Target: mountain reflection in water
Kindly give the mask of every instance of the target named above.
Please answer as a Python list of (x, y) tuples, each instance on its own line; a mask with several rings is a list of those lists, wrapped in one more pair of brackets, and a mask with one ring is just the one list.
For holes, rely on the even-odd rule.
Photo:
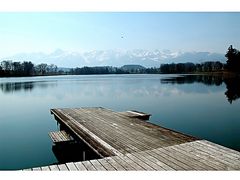
[[(223, 82), (226, 86), (226, 89), (225, 94), (227, 99), (230, 104), (234, 101), (240, 98), (240, 78), (239, 76), (231, 77), (227, 77), (219, 75), (182, 75), (174, 76), (174, 75), (170, 77), (165, 77), (160, 80), (161, 84), (184, 84), (201, 83), (208, 86), (219, 86), (223, 84)], [(57, 86), (58, 82), (56, 81), (29, 81), (25, 82), (4, 82), (0, 83), (0, 89), (5, 93), (12, 93), (16, 91), (20, 91), (22, 90), (26, 92), (28, 91), (32, 91), (35, 87), (41, 88), (45, 88)], [(147, 90), (145, 89), (138, 89), (138, 93), (150, 93), (145, 91)], [(106, 89), (101, 93), (105, 93)], [(161, 92), (156, 92), (157, 95)]]

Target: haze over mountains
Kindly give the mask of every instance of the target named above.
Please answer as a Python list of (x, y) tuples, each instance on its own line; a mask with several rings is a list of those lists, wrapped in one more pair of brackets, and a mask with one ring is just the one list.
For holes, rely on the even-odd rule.
[(84, 52), (70, 52), (58, 49), (53, 52), (48, 54), (40, 52), (38, 53), (23, 53), (14, 55), (10, 57), (1, 58), (1, 60), (24, 61), (31, 61), (36, 64), (44, 63), (57, 65), (59, 67), (65, 67), (70, 68), (88, 66), (111, 66), (120, 67), (126, 64), (138, 64), (147, 67), (158, 67), (164, 63), (173, 63), (188, 62), (199, 63), (207, 61), (214, 61), (227, 62), (224, 54), (217, 53), (203, 52), (173, 52), (169, 50), (156, 50), (152, 51), (139, 49), (133, 50), (100, 50)]

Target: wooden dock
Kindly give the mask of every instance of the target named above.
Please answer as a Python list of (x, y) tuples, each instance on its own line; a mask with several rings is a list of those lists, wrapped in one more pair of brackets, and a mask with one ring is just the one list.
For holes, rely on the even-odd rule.
[(50, 132), (49, 135), (53, 142), (53, 143), (58, 144), (56, 143), (69, 142), (74, 140), (64, 131), (57, 131), (55, 132)]
[(24, 170), (111, 170), (109, 171), (119, 170), (123, 171), (128, 170), (240, 170), (240, 152), (224, 147), (208, 141), (199, 139), (143, 121), (141, 117), (143, 114), (127, 112), (117, 112), (103, 108), (66, 108), (62, 109), (50, 109), (55, 118), (58, 122), (66, 127), (68, 131), (74, 139), (83, 141), (99, 155), (103, 158), (88, 161), (76, 162), (71, 162), (64, 164), (54, 165), (42, 167), (38, 167)]

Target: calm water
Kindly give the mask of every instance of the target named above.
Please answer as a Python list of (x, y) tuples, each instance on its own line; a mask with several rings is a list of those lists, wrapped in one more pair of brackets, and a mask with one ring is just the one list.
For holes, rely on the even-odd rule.
[(207, 76), (185, 76), (187, 77), (172, 75), (102, 75), (100, 76), (69, 76), (47, 77), (15, 78), (1, 78), (0, 81), (0, 149), (0, 169), (15, 169), (26, 168), (36, 166), (42, 166), (58, 162), (52, 150), (52, 143), (47, 132), (58, 130), (56, 122), (49, 112), (50, 108), (79, 107), (105, 107), (118, 111), (137, 110), (153, 114), (150, 121), (156, 124), (215, 142), (240, 151), (240, 101), (238, 98), (240, 95), (239, 80), (224, 80), (221, 78), (215, 78)]

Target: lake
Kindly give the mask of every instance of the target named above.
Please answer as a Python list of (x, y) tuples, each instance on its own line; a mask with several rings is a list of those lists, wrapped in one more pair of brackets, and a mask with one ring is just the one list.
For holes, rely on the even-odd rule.
[(48, 135), (49, 131), (56, 131), (60, 129), (50, 112), (50, 108), (99, 107), (104, 107), (117, 111), (136, 110), (152, 114), (150, 121), (155, 124), (172, 129), (200, 138), (206, 139), (233, 149), (240, 151), (240, 99), (240, 83), (239, 79), (208, 76), (192, 75), (188, 76), (180, 75), (147, 75), (142, 74), (136, 75), (94, 75), (35, 77), (13, 78), (0, 78), (0, 144), (0, 169), (3, 170), (28, 168), (30, 167), (47, 165), (59, 162), (53, 151), (52, 143)]

